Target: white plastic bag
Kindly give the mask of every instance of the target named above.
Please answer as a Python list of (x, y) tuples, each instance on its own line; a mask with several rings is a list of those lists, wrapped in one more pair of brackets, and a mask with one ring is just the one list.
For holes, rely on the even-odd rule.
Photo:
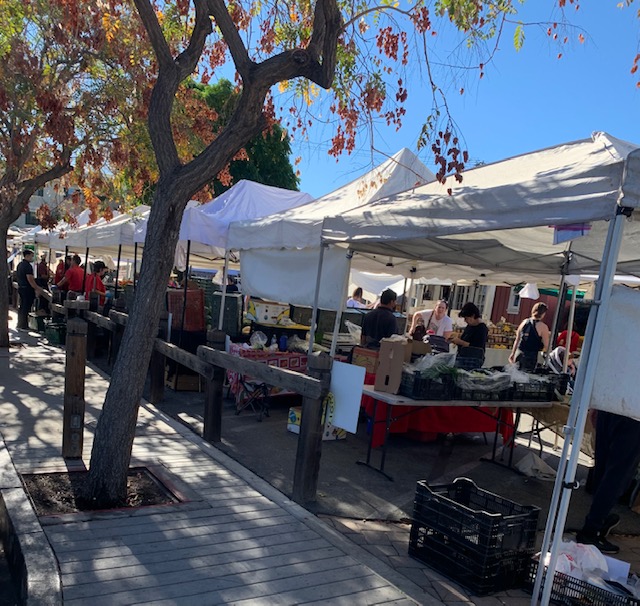
[(355, 341), (356, 345), (361, 343), (361, 338), (362, 328), (348, 320), (345, 320), (345, 325), (351, 337)]
[(455, 353), (440, 353), (435, 355), (426, 355), (418, 359), (413, 366), (413, 370), (418, 371), (423, 371), (428, 369), (435, 365), (439, 365), (453, 367), (455, 363)]
[(503, 371), (511, 377), (511, 381), (517, 383), (529, 383), (530, 377), (528, 373), (519, 370), (518, 365), (513, 363), (509, 363), (504, 366)]

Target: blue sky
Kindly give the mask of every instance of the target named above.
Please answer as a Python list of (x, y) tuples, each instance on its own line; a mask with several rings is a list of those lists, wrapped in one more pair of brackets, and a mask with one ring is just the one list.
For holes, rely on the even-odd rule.
[[(466, 83), (464, 96), (457, 93), (459, 87), (456, 83), (448, 97), (452, 113), (473, 161), (490, 162), (564, 142), (586, 138), (594, 131), (606, 131), (619, 138), (640, 144), (640, 89), (636, 88), (640, 73), (630, 74), (633, 59), (638, 52), (640, 21), (636, 16), (640, 3), (620, 9), (616, 0), (592, 0), (581, 3), (579, 11), (569, 8), (567, 14), (571, 23), (584, 29), (586, 39), (584, 45), (574, 41), (562, 49), (563, 59), (557, 60), (558, 47), (551, 45), (542, 30), (527, 27), (524, 47), (517, 53), (513, 46), (513, 30), (508, 30), (492, 65), (486, 67), (484, 78), (480, 81), (476, 78)], [(293, 142), (293, 156), (302, 156), (300, 189), (318, 197), (356, 178), (371, 168), (371, 147), (364, 139), (352, 156), (343, 155), (337, 162), (327, 155), (327, 133), (311, 131), (308, 142)], [(409, 85), (410, 102), (403, 128), (398, 132), (391, 128), (378, 128), (375, 137), (375, 148), (391, 155), (404, 146), (416, 152), (417, 136), (431, 102), (420, 89), (420, 82)], [(523, 9), (522, 21), (547, 21), (553, 18), (551, 0), (528, 0)], [(429, 153), (425, 149), (418, 155), (426, 165), (433, 169)], [(375, 164), (384, 162), (385, 156), (374, 155)], [(576, 40), (578, 30), (571, 35)]]

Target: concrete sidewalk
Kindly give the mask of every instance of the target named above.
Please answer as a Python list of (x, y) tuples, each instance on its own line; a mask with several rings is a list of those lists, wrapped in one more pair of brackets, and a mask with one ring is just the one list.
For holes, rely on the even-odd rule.
[[(2, 380), (0, 391), (2, 495), (23, 547), (27, 567), (30, 596), (40, 603), (91, 604), (299, 604), (306, 603), (385, 604), (437, 603), (412, 582), (290, 500), (250, 472), (147, 403), (141, 406), (131, 464), (150, 466), (188, 499), (181, 504), (124, 511), (54, 516), (38, 520), (22, 490), (18, 474), (67, 469), (60, 454), (65, 352), (42, 341), (11, 349), (0, 359)], [(86, 384), (87, 413), (83, 460), (88, 464), (94, 428), (107, 385), (106, 377), (88, 368)], [(33, 341), (20, 332), (23, 341)]]
[[(140, 409), (132, 464), (151, 467), (165, 482), (187, 498), (177, 505), (125, 511), (78, 514), (38, 519), (25, 496), (18, 474), (68, 469), (60, 454), (65, 350), (50, 345), (36, 333), (12, 332), (12, 337), (23, 344), (0, 355), (0, 435), (0, 490), (25, 552), (32, 603), (55, 604), (298, 604), (326, 603), (363, 604), (432, 604), (500, 606), (526, 606), (532, 598), (522, 591), (507, 591), (480, 599), (407, 555), (409, 525), (401, 522), (350, 519), (336, 516), (315, 516), (219, 450), (207, 444), (186, 427), (144, 401)], [(93, 434), (109, 377), (89, 367), (86, 385), (87, 412), (83, 461), (88, 464)], [(616, 537), (623, 550), (619, 557), (631, 562), (636, 571), (640, 556), (636, 538)]]

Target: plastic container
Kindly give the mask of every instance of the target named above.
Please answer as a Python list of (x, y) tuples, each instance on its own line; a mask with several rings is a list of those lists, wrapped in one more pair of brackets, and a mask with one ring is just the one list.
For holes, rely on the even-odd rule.
[(452, 484), (429, 487), (424, 480), (417, 483), (409, 547), (409, 555), (429, 565), (479, 595), (524, 586), (527, 578), (529, 563), (534, 552), (539, 508), (532, 506), (524, 506), (477, 487), (473, 481), (465, 478), (458, 478)]
[[(616, 593), (595, 586), (587, 582), (568, 575), (556, 572), (554, 578), (550, 600), (551, 604), (559, 604), (563, 606), (583, 606), (587, 604), (591, 606), (640, 606), (640, 600), (632, 596), (622, 596)], [(536, 560), (531, 560), (529, 564), (528, 577), (524, 587), (530, 594), (533, 590), (538, 564)]]
[(288, 351), (287, 350), (288, 341), (288, 337), (284, 334), (280, 336), (278, 343), (279, 351), (284, 352)]
[(419, 371), (411, 373), (403, 371), (400, 386), (400, 394), (414, 399), (425, 400), (450, 400), (452, 392), (452, 382), (449, 376), (444, 376), (439, 380), (423, 378)]

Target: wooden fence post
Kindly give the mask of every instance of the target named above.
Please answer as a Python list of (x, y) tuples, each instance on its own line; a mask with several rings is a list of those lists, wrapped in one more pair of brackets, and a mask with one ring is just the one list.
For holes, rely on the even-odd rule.
[(318, 356), (309, 356), (307, 364), (307, 371), (310, 376), (319, 379), (324, 383), (321, 397), (316, 399), (307, 397), (303, 398), (300, 432), (298, 440), (296, 460), (294, 473), (292, 497), (294, 501), (302, 505), (316, 500), (316, 496), (321, 456), (323, 426), (322, 422), (323, 404), (324, 399), (329, 390), (331, 374), (332, 359), (326, 353)]
[(85, 404), (84, 395), (87, 342), (87, 321), (76, 317), (67, 320), (65, 380), (63, 420), (63, 431), (62, 454), (64, 458), (81, 458), (83, 449), (83, 439)]
[[(212, 374), (207, 377), (203, 377), (205, 384), (204, 422), (203, 427), (203, 438), (210, 443), (217, 443), (221, 441), (223, 398), (224, 369), (214, 365)], [(207, 345), (216, 350), (225, 351), (226, 332), (217, 330), (212, 330), (207, 332)]]
[(108, 364), (113, 366), (117, 357), (124, 332), (125, 328), (122, 324), (116, 323), (114, 330), (111, 334), (111, 340), (108, 357)]

